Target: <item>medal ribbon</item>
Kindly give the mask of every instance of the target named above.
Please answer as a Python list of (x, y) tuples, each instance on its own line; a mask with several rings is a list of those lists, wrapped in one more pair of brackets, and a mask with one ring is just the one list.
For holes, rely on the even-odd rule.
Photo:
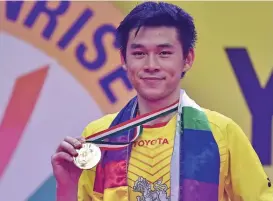
[[(161, 116), (162, 116), (166, 115), (175, 111), (177, 111), (178, 105), (178, 100), (177, 102), (161, 109), (143, 115), (137, 116), (137, 117), (112, 127), (89, 136), (90, 137), (84, 138), (86, 139), (85, 143), (92, 143), (97, 145), (101, 148), (108, 149), (117, 149), (125, 147), (134, 142), (142, 133), (143, 128), (142, 125), (155, 119)], [(110, 137), (111, 137), (119, 134), (124, 131), (129, 130), (136, 127), (133, 139), (129, 142), (112, 142), (102, 141)]]

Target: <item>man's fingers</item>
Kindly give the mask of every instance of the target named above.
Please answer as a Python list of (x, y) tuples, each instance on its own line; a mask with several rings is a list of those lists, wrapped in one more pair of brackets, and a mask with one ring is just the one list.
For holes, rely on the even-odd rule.
[(68, 162), (72, 162), (73, 161), (73, 157), (69, 154), (65, 152), (60, 152), (56, 153), (52, 156), (51, 161), (52, 159), (52, 163), (57, 163), (58, 161), (62, 161), (64, 160)]
[(56, 152), (56, 153), (61, 152), (65, 152), (72, 156), (77, 156), (78, 154), (75, 148), (69, 143), (65, 141), (63, 141), (59, 146)]
[(64, 141), (70, 144), (76, 149), (78, 149), (82, 147), (82, 145), (81, 138), (75, 138), (68, 136), (64, 138)]
[(76, 138), (82, 143), (83, 143), (87, 140), (83, 137), (78, 137), (80, 138)]

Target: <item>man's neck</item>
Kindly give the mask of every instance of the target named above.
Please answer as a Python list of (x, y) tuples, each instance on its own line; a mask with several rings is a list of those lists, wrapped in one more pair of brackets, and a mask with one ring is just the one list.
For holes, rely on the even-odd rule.
[[(158, 110), (162, 108), (166, 107), (174, 103), (179, 100), (180, 92), (180, 90), (177, 90), (169, 96), (159, 100), (148, 100), (140, 96), (138, 96), (138, 103), (139, 115), (141, 115)], [(147, 124), (152, 124), (166, 122), (170, 120), (173, 116), (176, 113), (171, 113), (171, 114), (164, 116), (152, 121), (149, 123)]]

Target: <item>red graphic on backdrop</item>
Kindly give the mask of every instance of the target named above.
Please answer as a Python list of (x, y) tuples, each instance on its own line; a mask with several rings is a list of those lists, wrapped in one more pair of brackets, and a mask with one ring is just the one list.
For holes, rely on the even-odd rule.
[(44, 84), (45, 79), (47, 75), (49, 67), (46, 66), (35, 71), (22, 76), (17, 79), (13, 88), (12, 94), (7, 107), (5, 111), (3, 119), (0, 125), (0, 142), (2, 142), (0, 148), (0, 156), (1, 160), (0, 165), (0, 179), (3, 173), (9, 162), (21, 138), (25, 128), (29, 120), (37, 102), (39, 95)]

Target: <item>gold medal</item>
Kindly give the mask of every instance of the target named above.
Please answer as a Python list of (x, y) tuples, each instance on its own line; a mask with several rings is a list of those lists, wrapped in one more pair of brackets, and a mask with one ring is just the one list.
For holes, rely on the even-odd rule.
[(74, 157), (74, 164), (81, 169), (91, 169), (96, 166), (99, 162), (101, 158), (101, 151), (99, 147), (92, 143), (84, 143), (81, 149), (77, 149), (78, 155), (77, 157)]

